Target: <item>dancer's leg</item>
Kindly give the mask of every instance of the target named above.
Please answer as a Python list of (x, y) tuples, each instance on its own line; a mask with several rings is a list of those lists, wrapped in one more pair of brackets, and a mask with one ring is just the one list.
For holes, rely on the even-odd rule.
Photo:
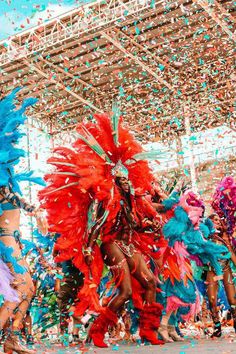
[(23, 345), (22, 345), (19, 334), (22, 324), (24, 318), (33, 296), (34, 292), (34, 285), (31, 277), (28, 271), (28, 266), (26, 262), (22, 257), (20, 248), (19, 244), (13, 236), (2, 236), (1, 240), (5, 245), (13, 248), (13, 252), (12, 256), (16, 258), (18, 265), (24, 267), (26, 271), (24, 274), (16, 273), (15, 272), (11, 264), (8, 265), (14, 277), (14, 286), (18, 294), (19, 299), (19, 303), (6, 301), (0, 310), (0, 328), (2, 329), (7, 321), (11, 316), (17, 307), (17, 310), (13, 320), (12, 326), (12, 330), (6, 340), (4, 344), (4, 351), (9, 352), (16, 351), (21, 352), (27, 354), (32, 354), (36, 352), (29, 349)]
[(224, 270), (223, 279), (223, 281), (227, 297), (230, 306), (236, 306), (236, 291), (235, 286), (233, 280), (232, 269), (231, 271), (230, 267), (226, 267), (228, 268)]
[(150, 304), (156, 301), (156, 280), (154, 275), (150, 269), (148, 269), (147, 265), (144, 260), (141, 254), (141, 253), (136, 252), (133, 256), (134, 257), (127, 257), (127, 262), (131, 272), (132, 276), (139, 281), (145, 291), (144, 296), (144, 301), (148, 304)]
[(144, 301), (143, 309), (140, 313), (140, 319), (139, 326), (140, 324), (140, 329), (139, 333), (142, 340), (146, 340), (150, 342), (154, 345), (164, 344), (164, 342), (157, 339), (157, 331), (159, 327), (160, 323), (160, 319), (162, 310), (162, 306), (156, 302), (156, 279), (154, 275), (147, 265), (141, 253), (137, 252), (131, 257), (127, 257), (127, 262), (129, 266), (132, 276), (141, 284), (144, 291), (143, 299)]
[(214, 337), (220, 337), (221, 335), (221, 326), (218, 309), (217, 308), (217, 301), (218, 287), (218, 283), (215, 279), (214, 281), (215, 273), (211, 270), (209, 270), (207, 274), (206, 283), (207, 281), (207, 296), (208, 296), (211, 313), (214, 324), (214, 331), (212, 335)]
[(227, 297), (229, 303), (231, 308), (231, 312), (233, 319), (233, 323), (235, 331), (236, 333), (236, 293), (235, 284), (234, 286), (232, 271), (229, 265), (224, 270), (223, 281)]
[(168, 320), (168, 324), (167, 329), (168, 327), (168, 333), (169, 337), (175, 341), (182, 341), (185, 339), (178, 334), (176, 329), (178, 328), (179, 331), (177, 317), (177, 311), (179, 310), (177, 310), (173, 312), (172, 313), (169, 319)]
[(219, 320), (219, 315), (217, 307), (217, 302), (218, 286), (218, 282), (214, 280), (215, 274), (213, 271), (208, 271), (207, 276), (206, 283), (207, 281), (207, 294), (209, 301), (210, 308), (212, 316), (214, 322), (218, 322)]
[(130, 271), (126, 259), (124, 255), (115, 243), (105, 243), (101, 245), (101, 249), (104, 261), (111, 269), (114, 277), (115, 282), (119, 291), (119, 293), (114, 297), (112, 299), (108, 305), (101, 314), (94, 322), (90, 329), (89, 335), (93, 340), (94, 344), (99, 347), (107, 347), (106, 343), (104, 343), (104, 337), (110, 325), (113, 326), (116, 324), (118, 319), (116, 313), (121, 309), (124, 304), (131, 296), (132, 292), (131, 284)]
[(14, 256), (17, 260), (19, 265), (25, 267), (26, 271), (24, 274), (15, 273), (13, 268), (11, 264), (8, 265), (14, 277), (14, 282), (13, 286), (14, 286), (17, 292), (19, 297), (19, 303), (6, 301), (0, 309), (0, 329), (2, 329), (7, 321), (10, 317), (15, 309), (18, 307), (19, 310), (14, 317), (13, 326), (14, 329), (18, 329), (25, 315), (31, 301), (32, 297), (34, 293), (34, 287), (31, 276), (28, 271), (28, 266), (26, 262), (22, 257), (20, 248), (18, 244), (13, 236), (2, 236), (1, 241), (7, 246), (13, 248), (13, 252), (12, 256)]
[[(31, 302), (35, 292), (35, 287), (32, 280), (31, 276), (28, 272), (24, 274), (23, 273), (23, 278), (16, 275), (16, 279), (19, 283), (20, 284), (16, 286), (17, 291), (19, 295), (22, 300), (19, 305), (18, 304), (17, 310), (14, 316), (14, 319), (12, 324), (13, 330), (18, 330), (21, 328), (23, 320), (26, 314)], [(27, 266), (27, 262), (23, 261), (22, 260), (21, 265)]]
[(124, 304), (131, 296), (132, 292), (130, 272), (128, 264), (126, 259), (124, 255), (119, 248), (115, 243), (104, 243), (101, 247), (102, 254), (105, 262), (111, 269), (114, 277), (115, 282), (118, 286), (119, 292), (110, 302), (108, 306), (112, 311), (116, 313), (117, 311), (121, 309)]

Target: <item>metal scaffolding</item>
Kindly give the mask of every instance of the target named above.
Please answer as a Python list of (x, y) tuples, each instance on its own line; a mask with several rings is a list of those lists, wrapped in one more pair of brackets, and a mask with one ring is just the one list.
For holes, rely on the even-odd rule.
[(118, 100), (122, 108), (125, 120), (133, 131), (143, 139), (149, 140), (165, 139), (170, 135), (183, 134), (185, 127), (183, 111), (186, 96), (190, 102), (190, 125), (198, 130), (221, 124), (222, 119), (229, 126), (235, 128), (233, 112), (234, 90), (234, 43), (235, 9), (231, 0), (210, 1), (200, 0), (155, 1), (151, 0), (113, 0), (106, 2), (99, 0), (73, 10), (43, 24), (21, 32), (0, 43), (0, 81), (3, 94), (7, 94), (15, 86), (23, 86), (20, 97), (36, 96), (40, 100), (30, 113), (34, 118), (31, 123), (52, 134), (71, 129), (84, 117), (90, 118), (93, 113), (111, 110), (113, 100)]
[[(148, 0), (139, 0), (123, 1), (112, 0), (107, 4), (102, 0), (98, 0), (62, 15), (39, 26), (34, 27), (29, 30), (23, 31), (18, 35), (13, 36), (6, 40), (0, 42), (0, 46), (4, 44), (6, 52), (0, 54), (0, 62), (4, 64), (40, 53), (40, 52), (49, 50), (51, 47), (65, 43), (71, 39), (75, 39), (90, 33), (98, 32), (111, 25), (125, 18), (126, 19), (134, 16), (138, 16), (139, 13), (155, 6), (155, 2)], [(162, 0), (158, 2), (162, 4)]]

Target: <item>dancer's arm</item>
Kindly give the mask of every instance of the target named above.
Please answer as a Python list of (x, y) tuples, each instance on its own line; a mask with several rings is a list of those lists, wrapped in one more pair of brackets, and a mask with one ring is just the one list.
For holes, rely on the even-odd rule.
[(31, 205), (24, 200), (20, 195), (12, 191), (7, 187), (6, 186), (2, 186), (1, 188), (0, 186), (0, 193), (3, 197), (3, 198), (14, 206), (25, 210), (26, 211), (31, 213), (36, 210), (35, 206)]
[(152, 205), (156, 210), (157, 212), (161, 212), (165, 210), (164, 205), (163, 207), (162, 201), (169, 197), (167, 195), (164, 191), (163, 191), (159, 185), (159, 184), (156, 183), (153, 188), (155, 194), (152, 198)]
[(230, 255), (231, 259), (235, 266), (236, 266), (236, 255), (235, 250), (232, 246), (229, 239), (228, 234), (227, 236), (226, 232), (224, 232), (223, 237), (223, 238), (225, 241), (227, 246), (230, 253)]
[(88, 232), (87, 242), (86, 246), (83, 250), (83, 252), (85, 259), (86, 264), (89, 266), (91, 265), (93, 258), (92, 254), (93, 250), (93, 247), (99, 235), (102, 224), (103, 226), (105, 211), (102, 209), (101, 204), (99, 207), (95, 202), (96, 206), (96, 207), (93, 211), (93, 219), (98, 221), (96, 221), (96, 222), (91, 228)]
[(12, 204), (13, 206), (24, 210), (29, 213), (36, 218), (37, 222), (37, 226), (40, 232), (44, 235), (46, 235), (48, 230), (48, 226), (45, 218), (42, 214), (42, 210), (41, 209), (37, 209), (34, 205), (32, 205), (27, 202), (17, 193), (13, 192), (10, 188), (6, 186), (2, 186), (1, 188), (0, 186), (0, 194), (3, 198), (5, 200)]
[(88, 236), (88, 241), (86, 246), (83, 250), (83, 254), (85, 259), (86, 264), (89, 266), (90, 266), (93, 260), (92, 251), (93, 253), (93, 247), (99, 235), (99, 230), (97, 228), (96, 231), (91, 230), (90, 234)]

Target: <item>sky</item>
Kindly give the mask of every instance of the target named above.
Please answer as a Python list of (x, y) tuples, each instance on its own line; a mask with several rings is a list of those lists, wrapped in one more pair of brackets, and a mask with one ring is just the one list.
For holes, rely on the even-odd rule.
[(42, 23), (73, 9), (73, 8), (77, 7), (83, 3), (92, 2), (89, 0), (0, 0), (0, 40), (4, 40), (10, 36), (18, 33), (21, 31)]

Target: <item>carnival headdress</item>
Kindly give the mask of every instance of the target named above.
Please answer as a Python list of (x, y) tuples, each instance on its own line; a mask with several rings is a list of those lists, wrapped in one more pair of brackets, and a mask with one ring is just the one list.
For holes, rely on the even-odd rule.
[(179, 205), (185, 210), (194, 227), (194, 229), (198, 229), (199, 227), (200, 220), (203, 215), (205, 208), (204, 204), (200, 197), (197, 194), (190, 190), (186, 190), (180, 200)]
[(225, 219), (228, 229), (229, 234), (232, 234), (235, 228), (236, 224), (236, 184), (233, 178), (234, 177), (229, 176), (224, 178), (223, 178), (221, 182), (219, 183), (213, 196), (212, 207), (215, 211), (220, 217)]
[[(137, 142), (132, 134), (122, 126), (122, 121), (119, 109), (116, 105), (113, 108), (113, 113), (111, 117), (107, 114), (95, 114), (93, 122), (88, 122), (77, 125), (77, 141), (73, 144), (74, 150), (63, 148), (55, 149), (55, 152), (62, 156), (49, 159), (49, 163), (55, 165), (57, 169), (54, 173), (58, 178), (53, 178), (54, 181), (63, 182), (59, 179), (59, 175), (63, 176), (67, 176), (67, 183), (63, 185), (60, 183), (53, 188), (49, 187), (46, 193), (56, 193), (57, 188), (64, 189), (69, 187), (76, 186), (81, 190), (86, 191), (94, 198), (101, 200), (110, 194), (114, 185), (114, 179), (119, 176), (124, 176), (130, 180), (134, 188), (142, 186), (144, 191), (148, 191), (152, 189), (151, 183), (153, 179), (151, 170), (146, 160), (157, 160), (160, 156), (159, 151), (143, 151), (141, 145)], [(50, 179), (52, 175), (46, 178)]]
[(117, 163), (111, 171), (112, 175), (113, 176), (119, 178), (124, 177), (128, 179), (128, 175), (129, 175), (127, 168), (120, 162), (122, 161), (118, 161)]
[(21, 157), (25, 157), (25, 151), (17, 147), (18, 144), (21, 137), (25, 135), (22, 131), (21, 128), (24, 124), (27, 118), (24, 114), (26, 108), (36, 103), (37, 99), (33, 98), (29, 98), (23, 101), (23, 102), (19, 109), (16, 109), (15, 103), (16, 95), (21, 88), (16, 88), (7, 96), (0, 101), (0, 186), (5, 186), (11, 184), (13, 188), (16, 192), (20, 193), (20, 189), (18, 183), (20, 181), (30, 181), (41, 184), (44, 184), (41, 179), (32, 177), (32, 172), (15, 173), (14, 168), (19, 162)]

